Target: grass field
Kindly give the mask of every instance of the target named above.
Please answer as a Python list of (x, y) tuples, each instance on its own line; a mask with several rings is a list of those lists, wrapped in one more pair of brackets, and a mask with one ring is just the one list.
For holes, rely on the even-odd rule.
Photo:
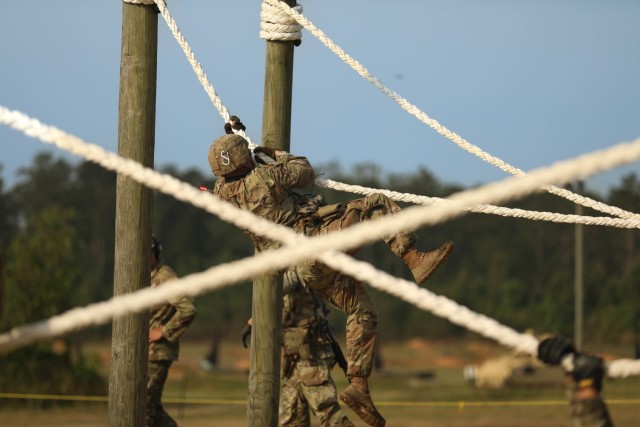
[[(388, 426), (452, 426), (499, 427), (570, 426), (569, 409), (563, 384), (563, 373), (557, 368), (541, 368), (531, 375), (514, 377), (508, 386), (495, 390), (479, 390), (463, 378), (463, 365), (480, 362), (506, 350), (487, 342), (432, 343), (421, 340), (412, 340), (407, 342), (383, 346), (384, 370), (372, 374), (371, 383), (373, 397)], [(182, 427), (227, 426), (247, 426), (246, 413), (248, 351), (235, 343), (223, 343), (219, 369), (212, 372), (203, 371), (199, 366), (199, 360), (206, 351), (206, 344), (184, 342), (181, 359), (172, 367), (165, 391), (165, 406)], [(57, 403), (46, 409), (26, 409), (24, 399), (10, 399), (20, 404), (6, 406), (7, 398), (2, 399), (4, 404), (0, 409), (0, 427), (81, 426), (107, 426), (107, 409), (106, 396), (101, 396), (102, 401)], [(640, 377), (606, 381), (604, 395), (609, 405), (616, 426), (635, 426), (640, 424)], [(108, 374), (109, 344), (101, 344), (85, 348), (85, 352), (97, 355), (104, 361), (104, 374)], [(338, 369), (334, 369), (333, 375), (339, 389), (346, 387), (346, 380)], [(346, 407), (347, 414), (358, 426), (366, 426)], [(615, 353), (622, 357), (630, 357), (625, 354)], [(320, 425), (314, 420), (314, 426)]]

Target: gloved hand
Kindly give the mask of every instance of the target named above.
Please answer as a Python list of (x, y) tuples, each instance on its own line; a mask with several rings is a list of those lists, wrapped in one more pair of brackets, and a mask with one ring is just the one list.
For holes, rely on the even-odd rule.
[(276, 158), (276, 154), (275, 154), (277, 150), (276, 148), (267, 147), (263, 146), (256, 146), (253, 151), (254, 155), (260, 153), (262, 153), (275, 160)]
[(592, 387), (599, 391), (601, 390), (605, 372), (603, 359), (599, 357), (576, 352), (574, 355), (573, 361), (574, 369), (572, 373), (573, 378), (579, 389), (589, 388)]
[(240, 130), (245, 131), (246, 129), (245, 125), (244, 125), (238, 117), (234, 115), (233, 115), (231, 116), (230, 117), (229, 122), (234, 130)]
[(246, 128), (245, 126), (237, 116), (234, 115), (229, 117), (229, 122), (228, 122), (224, 124), (224, 129), (226, 134), (234, 134), (233, 130), (237, 130), (237, 131), (241, 130), (245, 132)]
[(554, 336), (549, 338), (548, 338), (541, 341), (538, 346), (538, 358), (542, 361), (551, 365), (558, 365), (562, 362), (563, 357), (571, 353), (575, 353), (576, 350), (572, 342), (563, 336)]
[(264, 164), (272, 163), (267, 159), (265, 159), (265, 156), (271, 159), (276, 160), (276, 154), (279, 150), (274, 148), (268, 147), (258, 146), (253, 149), (255, 163)]
[(249, 336), (250, 338), (252, 328), (251, 324), (247, 323), (243, 329), (242, 332), (242, 341), (244, 348), (248, 348), (248, 345), (246, 341)]

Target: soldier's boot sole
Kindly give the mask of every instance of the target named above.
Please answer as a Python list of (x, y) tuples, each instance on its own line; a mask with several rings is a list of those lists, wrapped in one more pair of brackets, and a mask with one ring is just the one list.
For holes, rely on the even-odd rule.
[(373, 427), (383, 427), (386, 425), (386, 421), (380, 414), (375, 407), (369, 395), (361, 391), (350, 385), (350, 386), (339, 395), (340, 399), (361, 418), (364, 422)]

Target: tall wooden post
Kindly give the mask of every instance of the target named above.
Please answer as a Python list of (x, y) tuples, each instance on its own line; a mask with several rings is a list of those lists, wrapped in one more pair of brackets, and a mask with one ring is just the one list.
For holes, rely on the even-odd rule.
[[(122, 156), (135, 160), (148, 167), (153, 167), (155, 127), (157, 50), (157, 10), (155, 5), (136, 5), (124, 2), (123, 7), (122, 40), (120, 80), (118, 140), (118, 153)], [(145, 423), (149, 313), (127, 315), (114, 319), (112, 329), (111, 367), (109, 385), (108, 422), (109, 427), (144, 427)], [(148, 286), (150, 282), (150, 265), (152, 190), (128, 178), (118, 174), (116, 208), (115, 239), (114, 295), (126, 294)]]
[[(574, 252), (575, 256), (574, 265), (574, 340), (577, 350), (583, 350), (584, 308), (584, 225), (576, 222), (575, 227), (575, 235)], [(580, 204), (575, 204), (575, 215), (583, 215), (583, 206)], [(584, 181), (577, 181), (577, 192), (582, 195), (584, 188)]]
[(2, 316), (4, 305), (4, 289), (5, 285), (4, 278), (4, 255), (3, 250), (1, 244), (0, 247), (0, 318), (2, 318)]
[[(269, 274), (256, 279), (253, 285), (253, 302), (252, 315), (253, 321), (251, 341), (248, 410), (248, 425), (276, 427), (278, 423), (278, 406), (280, 390), (280, 355), (282, 322), (281, 318), (282, 304), (282, 276), (274, 274)], [(288, 151), (290, 146), (294, 41), (266, 41), (266, 54), (262, 138), (262, 145)], [(288, 5), (295, 6), (295, 0), (285, 0)]]

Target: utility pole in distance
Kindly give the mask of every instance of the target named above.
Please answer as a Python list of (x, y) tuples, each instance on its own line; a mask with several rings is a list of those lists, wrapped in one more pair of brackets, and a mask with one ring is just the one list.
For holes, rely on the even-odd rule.
[[(577, 350), (583, 350), (583, 330), (584, 308), (584, 225), (576, 222), (575, 227), (575, 235), (574, 252), (575, 256), (574, 273), (574, 302), (575, 306), (574, 323), (574, 340)], [(580, 204), (575, 204), (575, 215), (583, 215), (584, 207)], [(583, 194), (584, 189), (584, 185), (583, 181), (577, 181), (577, 190), (578, 194)]]

